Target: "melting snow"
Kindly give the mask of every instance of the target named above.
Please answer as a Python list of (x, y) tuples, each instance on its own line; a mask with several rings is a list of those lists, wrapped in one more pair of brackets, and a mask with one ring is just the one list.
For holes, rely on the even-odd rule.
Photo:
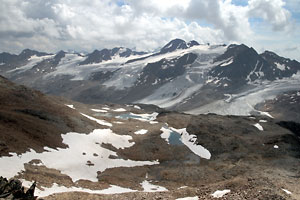
[(267, 123), (267, 120), (259, 120), (259, 122), (263, 123)]
[(170, 143), (169, 142), (169, 138), (172, 131), (173, 130), (171, 130), (167, 128), (163, 127), (160, 129), (163, 133), (160, 135), (163, 140), (164, 138), (169, 145)]
[(89, 119), (93, 121), (95, 121), (99, 124), (105, 126), (113, 127), (112, 126), (112, 124), (108, 122), (107, 122), (104, 120), (97, 119), (95, 118), (82, 113), (80, 114), (82, 115)]
[(151, 123), (152, 121), (153, 123), (156, 118), (158, 114), (158, 113), (155, 112), (151, 114), (141, 114), (129, 113), (123, 114), (119, 116), (115, 117), (117, 118), (124, 119), (129, 119), (129, 118), (138, 120), (143, 121), (149, 122)]
[(198, 138), (194, 135), (190, 135), (186, 130), (186, 128), (181, 129), (169, 128), (162, 127), (160, 130), (164, 133), (161, 134), (161, 138), (165, 139), (168, 143), (169, 145), (169, 138), (171, 134), (173, 131), (181, 135), (181, 142), (189, 148), (192, 152), (201, 157), (206, 159), (210, 159), (211, 158), (211, 154), (207, 149), (200, 145), (196, 143), (197, 139)]
[(263, 131), (263, 127), (258, 123), (257, 123), (252, 126), (255, 126), (258, 130)]
[(141, 184), (143, 188), (143, 191), (146, 192), (158, 192), (169, 191), (164, 187), (160, 186), (151, 184), (151, 183), (146, 180), (144, 180)]
[(222, 197), (226, 194), (232, 192), (229, 190), (221, 190), (223, 191), (218, 190), (216, 191), (211, 195), (215, 198), (221, 198)]
[(119, 108), (112, 111), (116, 112), (126, 112), (126, 109), (122, 108)]
[[(1, 175), (9, 178), (13, 177), (24, 170), (24, 164), (29, 162), (34, 159), (40, 160), (46, 167), (60, 170), (62, 174), (68, 175), (74, 182), (81, 179), (86, 180), (94, 181), (94, 182), (98, 181), (97, 176), (98, 171), (102, 172), (108, 168), (123, 167), (129, 167), (149, 165), (159, 164), (159, 161), (140, 161), (117, 159), (111, 159), (108, 157), (113, 156), (118, 157), (117, 153), (111, 150), (105, 148), (100, 144), (110, 144), (118, 149), (128, 148), (134, 145), (134, 142), (129, 142), (133, 138), (128, 135), (119, 135), (114, 133), (109, 129), (97, 129), (88, 134), (83, 134), (72, 132), (62, 135), (64, 145), (65, 143), (69, 147), (65, 149), (60, 148), (54, 149), (47, 148), (47, 151), (41, 153), (37, 153), (31, 149), (27, 152), (18, 156), (16, 153), (10, 153), (11, 157), (0, 157), (0, 167)], [(92, 163), (92, 166), (88, 166), (87, 163)]]
[(193, 197), (190, 197), (178, 198), (175, 200), (199, 200), (199, 197), (197, 196)]
[(147, 133), (148, 131), (149, 130), (142, 129), (133, 133), (138, 134), (142, 134), (142, 135)]
[(291, 192), (287, 190), (282, 188), (282, 189), (285, 193), (291, 195), (289, 194), (293, 194)]
[(116, 124), (124, 124), (124, 122), (116, 121), (112, 122)]
[[(110, 185), (110, 187), (106, 189), (100, 190), (94, 190), (78, 187), (69, 187), (61, 186), (56, 183), (54, 183), (51, 188), (43, 187), (42, 188), (43, 190), (38, 189), (40, 188), (36, 188), (35, 193), (36, 196), (42, 197), (46, 197), (50, 195), (58, 193), (71, 192), (82, 192), (92, 194), (117, 194), (133, 192), (137, 192), (137, 190), (133, 190), (128, 188), (124, 188), (119, 186), (114, 185)], [(32, 184), (32, 182), (24, 180), (21, 180), (23, 185), (24, 186), (29, 188)]]
[(211, 158), (211, 154), (210, 153), (207, 149), (202, 146), (197, 144), (196, 141), (197, 141), (197, 137), (194, 135), (190, 135), (186, 130), (186, 128), (180, 129), (176, 129), (172, 128), (181, 135), (181, 139), (184, 144), (193, 152), (197, 155), (201, 157), (206, 159), (210, 159)]
[(264, 115), (270, 118), (275, 118), (267, 112), (264, 112), (260, 111), (258, 112), (262, 115)]
[(97, 109), (91, 109), (92, 111), (97, 112), (104, 113), (109, 112), (107, 110)]
[(189, 187), (187, 186), (182, 186), (177, 189), (183, 189)]
[(141, 109), (141, 107), (137, 105), (134, 105), (134, 108), (137, 109)]
[(66, 103), (66, 106), (72, 109), (75, 109), (74, 105), (67, 105)]

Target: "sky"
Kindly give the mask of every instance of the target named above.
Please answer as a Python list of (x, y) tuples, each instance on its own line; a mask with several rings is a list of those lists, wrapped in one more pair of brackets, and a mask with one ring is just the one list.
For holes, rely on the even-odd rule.
[(172, 39), (179, 38), (189, 41), (194, 39), (200, 43), (222, 44), (243, 43), (254, 48), (260, 53), (266, 50), (271, 50), (282, 56), (300, 60), (300, 0), (88, 0), (1, 0), (0, 7), (0, 52), (20, 53), (25, 48), (54, 53), (60, 50), (73, 50), (81, 52), (90, 52), (96, 49), (110, 48), (122, 46), (141, 51), (153, 51), (163, 46)]

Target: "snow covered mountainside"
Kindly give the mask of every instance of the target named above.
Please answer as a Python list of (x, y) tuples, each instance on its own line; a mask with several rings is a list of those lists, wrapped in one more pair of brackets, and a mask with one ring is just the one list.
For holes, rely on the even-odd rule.
[(60, 95), (85, 103), (102, 103), (106, 102), (121, 103), (133, 103), (154, 104), (164, 108), (195, 114), (208, 113), (244, 115), (263, 113), (255, 109), (257, 104), (276, 97), (284, 92), (299, 90), (300, 82), (300, 62), (281, 57), (269, 51), (259, 54), (252, 48), (242, 45), (218, 45), (200, 44), (195, 41), (188, 42), (178, 39), (171, 41), (157, 52), (152, 53), (138, 52), (125, 48), (119, 48), (96, 50), (90, 54), (70, 53), (61, 51), (56, 54), (42, 53), (30, 50), (25, 50), (19, 55), (14, 55), (7, 53), (0, 54), (0, 74), (15, 82), (40, 90), (48, 94)]

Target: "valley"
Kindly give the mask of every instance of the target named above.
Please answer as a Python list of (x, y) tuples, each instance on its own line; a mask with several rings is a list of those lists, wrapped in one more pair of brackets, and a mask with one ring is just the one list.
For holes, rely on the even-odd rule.
[(110, 49), (96, 50), (89, 54), (60, 51), (56, 54), (38, 52), (27, 49), (18, 54), (0, 53), (0, 170), (1, 177), (18, 179), (27, 189), (36, 181), (35, 195), (42, 199), (223, 199), (300, 199), (299, 188), (300, 172), (299, 107), (300, 63), (279, 56), (269, 51), (259, 54), (252, 48), (242, 45), (218, 45), (200, 44), (195, 41), (186, 42), (175, 38), (158, 51), (150, 53), (134, 51), (123, 47)]

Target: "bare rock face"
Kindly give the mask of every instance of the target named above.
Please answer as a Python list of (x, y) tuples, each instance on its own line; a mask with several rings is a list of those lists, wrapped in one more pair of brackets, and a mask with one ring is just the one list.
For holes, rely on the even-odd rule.
[(16, 179), (12, 179), (8, 180), (5, 178), (4, 179), (1, 175), (0, 180), (0, 199), (11, 200), (34, 200), (38, 198), (34, 196), (34, 192), (36, 185), (35, 181), (30, 188), (25, 192), (21, 182), (20, 181)]

